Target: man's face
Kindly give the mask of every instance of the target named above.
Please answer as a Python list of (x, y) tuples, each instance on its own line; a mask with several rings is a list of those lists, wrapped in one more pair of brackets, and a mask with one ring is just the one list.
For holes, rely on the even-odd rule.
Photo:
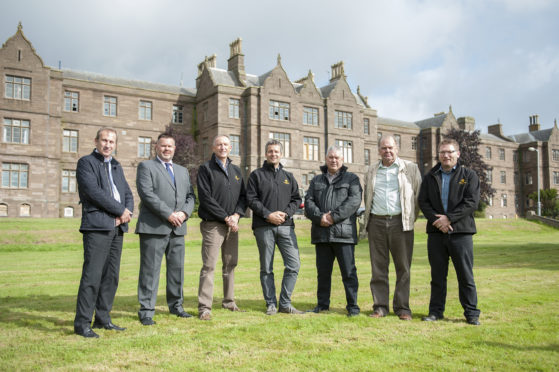
[(398, 149), (397, 145), (392, 137), (387, 137), (381, 141), (379, 149), (379, 154), (382, 160), (383, 166), (389, 166), (394, 163), (397, 158), (398, 154)]
[(116, 134), (111, 131), (102, 131), (99, 135), (99, 139), (95, 139), (95, 143), (97, 151), (106, 158), (109, 158), (114, 150), (116, 149)]
[(266, 159), (268, 163), (273, 165), (275, 167), (279, 166), (280, 161), (282, 156), (281, 149), (280, 145), (270, 145), (267, 147), (266, 154)]
[(156, 145), (156, 152), (159, 158), (165, 162), (170, 162), (173, 158), (176, 148), (174, 139), (170, 138), (160, 138)]
[(217, 158), (223, 161), (223, 160), (227, 159), (232, 148), (232, 147), (228, 138), (226, 137), (217, 137), (214, 142), (213, 147), (213, 151)]
[(339, 152), (335, 151), (331, 151), (327, 154), (326, 159), (326, 163), (329, 173), (335, 174), (342, 166), (343, 164), (343, 155)]
[(458, 159), (460, 156), (460, 152), (455, 149), (454, 145), (450, 144), (444, 144), (439, 147), (439, 160), (441, 163), (443, 170), (448, 171), (452, 169), (457, 163)]

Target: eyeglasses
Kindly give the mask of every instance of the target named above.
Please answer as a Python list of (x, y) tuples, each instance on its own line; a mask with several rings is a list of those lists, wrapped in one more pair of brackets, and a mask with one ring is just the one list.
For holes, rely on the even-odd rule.
[(456, 152), (456, 150), (452, 150), (454, 151), (441, 151), (440, 150), (439, 155), (443, 156), (446, 155), (450, 155)]

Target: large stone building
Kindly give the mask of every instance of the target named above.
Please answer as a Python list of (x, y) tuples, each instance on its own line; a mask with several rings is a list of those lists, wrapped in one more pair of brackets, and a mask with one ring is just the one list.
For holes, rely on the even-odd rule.
[[(359, 89), (355, 93), (347, 83), (342, 61), (333, 65), (330, 83), (322, 88), (315, 85), (312, 73), (293, 82), (287, 75), (278, 56), (276, 66), (265, 74), (253, 75), (246, 72), (240, 38), (231, 44), (227, 69), (218, 69), (216, 56), (206, 57), (199, 65), (195, 89), (123, 79), (45, 66), (19, 25), (16, 33), (5, 42), (0, 50), (0, 68), (2, 72), (0, 115), (3, 127), (0, 155), (2, 167), (2, 185), (0, 191), (0, 216), (23, 216), (44, 217), (79, 216), (81, 212), (76, 187), (75, 168), (78, 158), (91, 152), (96, 131), (104, 125), (118, 130), (119, 140), (116, 156), (123, 165), (130, 184), (134, 191), (135, 170), (138, 162), (153, 156), (153, 141), (166, 126), (171, 125), (195, 135), (201, 157), (206, 160), (211, 152), (211, 141), (216, 134), (228, 134), (233, 142), (232, 160), (242, 168), (246, 176), (264, 161), (264, 145), (269, 138), (279, 139), (285, 146), (285, 166), (294, 173), (303, 189), (324, 162), (325, 149), (333, 143), (343, 147), (347, 166), (362, 177), (371, 162), (377, 161), (377, 138), (383, 134), (393, 134), (400, 144), (400, 156), (418, 163), (423, 173), (436, 163), (436, 145), (450, 128), (474, 130), (476, 121), (469, 117), (456, 118), (451, 110), (424, 120), (409, 122), (379, 117), (376, 109), (371, 108)], [(537, 116), (531, 116), (528, 133), (511, 136), (503, 135), (501, 124), (489, 126), (489, 134), (483, 134), (482, 156), (492, 167), (492, 184), (497, 191), (487, 210), (489, 217), (511, 218), (533, 207), (526, 196), (536, 190), (536, 177), (541, 174), (541, 188), (559, 187), (559, 131), (556, 123), (551, 129), (541, 130)], [(540, 158), (540, 173), (537, 167), (537, 153)]]

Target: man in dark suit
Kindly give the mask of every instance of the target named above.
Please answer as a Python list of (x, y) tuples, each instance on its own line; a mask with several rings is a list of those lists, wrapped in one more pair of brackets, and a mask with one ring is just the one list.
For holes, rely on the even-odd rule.
[(158, 138), (156, 146), (157, 158), (143, 162), (138, 166), (136, 183), (139, 196), (141, 200), (139, 217), (135, 232), (139, 234), (141, 258), (138, 288), (138, 297), (140, 305), (140, 309), (138, 313), (140, 321), (143, 325), (151, 325), (156, 324), (153, 320), (157, 295), (162, 257), (166, 256), (167, 277), (166, 292), (167, 304), (171, 313), (184, 318), (192, 317), (183, 308), (183, 291), (185, 242), (184, 237), (187, 232), (186, 221), (192, 213), (195, 202), (195, 197), (187, 169), (172, 162), (176, 147), (174, 137), (162, 133)]
[(96, 149), (89, 155), (80, 158), (77, 164), (76, 175), (82, 211), (80, 231), (83, 235), (84, 261), (77, 299), (76, 314), (74, 322), (74, 333), (87, 338), (96, 338), (100, 337), (90, 328), (94, 312), (96, 313), (93, 328), (103, 328), (109, 330), (122, 331), (126, 329), (113, 324), (109, 314), (111, 310), (118, 285), (123, 233), (128, 231), (128, 223), (131, 218), (134, 204), (132, 193), (125, 179), (123, 170), (119, 162), (111, 156), (117, 145), (117, 134), (115, 130), (103, 127), (97, 133), (95, 140)]

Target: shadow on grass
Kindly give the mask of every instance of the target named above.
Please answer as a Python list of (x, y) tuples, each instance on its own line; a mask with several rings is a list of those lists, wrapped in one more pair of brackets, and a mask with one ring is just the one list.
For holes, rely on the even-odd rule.
[[(8, 324), (22, 328), (27, 328), (47, 333), (51, 332), (73, 334), (73, 321), (75, 313), (76, 296), (68, 296), (31, 295), (27, 296), (2, 298), (0, 309), (0, 323)], [(112, 319), (117, 325), (120, 320), (134, 321), (138, 319), (137, 313), (139, 306), (136, 296), (117, 296), (111, 314)], [(247, 312), (260, 313), (265, 317), (266, 306), (263, 299), (244, 299), (237, 302), (239, 307)], [(167, 307), (164, 294), (158, 296), (156, 307), (155, 319), (161, 316), (176, 317), (167, 311)], [(192, 315), (197, 316), (198, 300), (196, 296), (188, 296), (184, 298), (183, 308)], [(302, 310), (309, 310), (315, 307), (316, 303), (297, 302), (296, 306)], [(227, 311), (221, 308), (221, 298), (215, 298), (212, 311)], [(330, 308), (329, 314), (346, 314), (346, 308)], [(52, 312), (65, 313), (58, 317)]]

